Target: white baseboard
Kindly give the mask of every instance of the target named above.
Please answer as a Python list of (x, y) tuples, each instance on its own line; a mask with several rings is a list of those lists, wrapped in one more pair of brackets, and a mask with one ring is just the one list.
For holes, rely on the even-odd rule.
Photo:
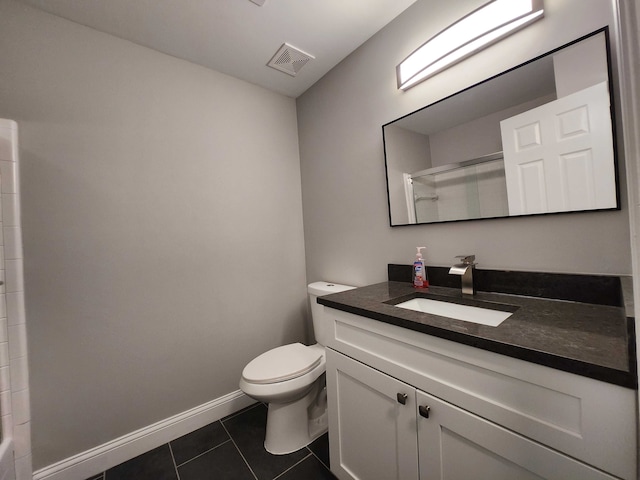
[(99, 446), (68, 458), (34, 472), (33, 480), (83, 480), (98, 474), (150, 450), (211, 423), (256, 402), (239, 390), (229, 394), (118, 438)]

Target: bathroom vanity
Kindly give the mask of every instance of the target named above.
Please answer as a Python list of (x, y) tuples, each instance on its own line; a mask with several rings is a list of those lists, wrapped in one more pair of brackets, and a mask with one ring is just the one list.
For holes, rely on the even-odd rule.
[(327, 347), (327, 376), (331, 469), (339, 479), (452, 479), (636, 479), (636, 371), (632, 321), (617, 300), (589, 303), (568, 299), (552, 299), (520, 295), (481, 292), (470, 298), (462, 296), (459, 289), (430, 286), (429, 294), (454, 303), (509, 306), (512, 314), (497, 327), (483, 325), (400, 308), (394, 305), (416, 294), (410, 283), (392, 281), (318, 298), (331, 322), (332, 335)]

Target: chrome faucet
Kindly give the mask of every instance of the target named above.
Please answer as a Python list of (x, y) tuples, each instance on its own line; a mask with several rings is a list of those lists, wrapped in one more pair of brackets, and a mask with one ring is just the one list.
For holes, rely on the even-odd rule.
[(449, 269), (449, 274), (458, 275), (462, 277), (461, 282), (462, 290), (462, 294), (467, 295), (475, 295), (475, 289), (473, 281), (473, 269), (476, 264), (475, 262), (475, 255), (460, 255), (455, 258), (461, 259), (460, 263), (456, 264)]

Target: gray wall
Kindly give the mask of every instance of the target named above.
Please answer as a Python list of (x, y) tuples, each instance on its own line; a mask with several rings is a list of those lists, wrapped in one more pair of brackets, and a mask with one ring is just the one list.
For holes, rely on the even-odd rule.
[(628, 211), (626, 207), (625, 176), (621, 175), (623, 211), (552, 215), (537, 217), (476, 221), (423, 226), (389, 227), (388, 218), (381, 125), (526, 60), (570, 41), (614, 21), (613, 1), (591, 0), (545, 0), (545, 18), (497, 44), (405, 92), (396, 89), (395, 66), (418, 46), (449, 24), (485, 2), (481, 0), (462, 0), (454, 2), (420, 0), (346, 59), (298, 99), (298, 122), (302, 175), (303, 205), (307, 262), (307, 278), (311, 281), (322, 279), (356, 285), (362, 285), (386, 280), (386, 263), (412, 263), (416, 246), (426, 245), (427, 264), (450, 265), (455, 255), (475, 253), (481, 268), (500, 268), (521, 270), (611, 274), (629, 274), (631, 270)]
[(5, 0), (0, 0), (0, 117), (15, 119), (20, 126), (26, 291), (35, 469), (42, 467), (237, 390), (241, 370), (248, 361), (269, 348), (305, 338), (306, 296), (300, 178), (295, 100)]

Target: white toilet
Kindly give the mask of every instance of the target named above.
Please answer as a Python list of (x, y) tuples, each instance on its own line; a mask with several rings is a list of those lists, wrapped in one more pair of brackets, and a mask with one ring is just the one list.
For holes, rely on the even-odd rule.
[(287, 454), (302, 448), (327, 431), (325, 364), (325, 346), (328, 334), (329, 322), (324, 317), (324, 307), (315, 301), (318, 296), (350, 290), (355, 287), (316, 281), (308, 286), (314, 332), (317, 343), (311, 346), (295, 343), (275, 348), (260, 355), (253, 360), (244, 368), (240, 382), (240, 387), (243, 392), (257, 400), (268, 403), (268, 411), (265, 444), (266, 450), (273, 454)]

